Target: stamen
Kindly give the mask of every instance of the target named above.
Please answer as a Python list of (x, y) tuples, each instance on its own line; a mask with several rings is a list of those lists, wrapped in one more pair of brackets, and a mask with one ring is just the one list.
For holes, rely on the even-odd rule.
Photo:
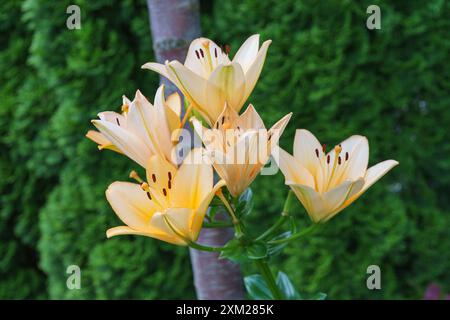
[(337, 156), (341, 153), (342, 149), (341, 145), (337, 145), (339, 146), (335, 146), (334, 150), (335, 149), (336, 156)]
[(135, 180), (140, 183), (143, 183), (143, 181), (137, 173), (136, 171), (132, 170), (129, 175), (129, 177)]
[(199, 50), (202, 58), (204, 58), (204, 53), (202, 49), (200, 48)]
[(146, 194), (149, 199), (149, 200), (153, 200), (152, 199), (150, 192), (146, 192)]
[(156, 182), (156, 175), (154, 174), (152, 174), (152, 179), (155, 184)]
[(315, 152), (318, 159), (319, 157), (319, 151), (316, 147)]
[(195, 53), (198, 59), (200, 59), (200, 56), (197, 50), (195, 50)]
[(229, 54), (231, 50), (231, 49), (230, 45), (225, 45), (225, 51), (228, 56)]
[(118, 118), (116, 118), (117, 125), (120, 126), (120, 123)]
[(330, 155), (327, 155), (327, 164), (331, 163), (330, 162)]
[(173, 179), (172, 178), (172, 175), (170, 171), (169, 170), (168, 175), (169, 180)]
[(322, 150), (325, 154), (326, 150), (326, 144), (323, 144), (322, 146)]
[(141, 184), (141, 189), (144, 191), (149, 192), (150, 188), (149, 190), (149, 186), (148, 183), (144, 182), (142, 183)]
[(345, 154), (345, 160), (346, 162), (349, 158), (349, 154), (347, 151)]
[(168, 183), (168, 189), (171, 189), (171, 180), (169, 180)]
[(162, 189), (164, 196), (167, 196), (167, 192), (165, 188)]
[(338, 156), (338, 165), (342, 164), (341, 163), (341, 158), (342, 157)]

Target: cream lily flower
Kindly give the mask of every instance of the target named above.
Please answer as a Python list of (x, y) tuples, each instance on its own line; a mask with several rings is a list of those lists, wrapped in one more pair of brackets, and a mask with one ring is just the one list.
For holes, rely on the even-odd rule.
[(234, 197), (239, 196), (251, 183), (256, 177), (269, 158), (273, 148), (277, 145), (278, 141), (286, 126), (292, 114), (290, 113), (277, 122), (270, 130), (266, 129), (262, 120), (251, 103), (244, 113), (240, 116), (233, 108), (226, 106), (213, 127), (213, 129), (204, 128), (200, 121), (193, 117), (191, 120), (194, 126), (194, 129), (204, 144), (216, 171), (221, 178), (226, 181), (227, 188)]
[(192, 41), (184, 65), (177, 61), (166, 61), (165, 65), (157, 63), (145, 63), (142, 68), (155, 71), (172, 81), (181, 91), (191, 104), (211, 126), (218, 118), (226, 103), (238, 113), (253, 90), (260, 75), (271, 40), (265, 41), (259, 49), (259, 35), (255, 34), (248, 38), (238, 50), (232, 61), (228, 58), (228, 53), (224, 53), (220, 47), (211, 40), (204, 38), (199, 38)]
[(394, 160), (386, 160), (367, 169), (369, 153), (369, 147), (366, 137), (355, 135), (343, 141), (327, 154), (314, 135), (307, 130), (299, 129), (296, 133), (294, 141), (294, 157), (279, 147), (279, 158), (275, 159), (285, 177), (286, 181), (305, 208), (313, 222), (317, 223), (327, 221), (349, 205), (354, 201), (398, 163)]
[(158, 155), (150, 157), (146, 168), (147, 182), (143, 182), (141, 185), (127, 182), (115, 182), (109, 186), (106, 192), (107, 199), (115, 212), (125, 225), (109, 229), (106, 234), (108, 238), (119, 235), (141, 235), (154, 238), (177, 245), (187, 245), (191, 242), (196, 241), (200, 232), (205, 214), (210, 203), (216, 192), (225, 184), (223, 180), (213, 186), (213, 170), (211, 165), (200, 161), (202, 157), (202, 148), (192, 149), (178, 170), (171, 162)]
[(124, 97), (124, 103), (122, 107), (123, 113), (121, 114), (110, 111), (99, 113), (99, 120), (93, 120), (92, 122), (100, 132), (93, 131), (89, 131), (86, 136), (90, 139), (99, 144), (99, 149), (110, 149), (124, 154), (145, 168), (149, 156), (157, 154), (161, 155), (172, 162), (172, 155), (173, 147), (177, 141), (177, 135), (180, 125), (181, 99), (177, 93), (170, 95), (167, 100), (164, 97), (164, 86), (160, 86), (156, 93), (153, 106), (138, 89), (133, 102)]

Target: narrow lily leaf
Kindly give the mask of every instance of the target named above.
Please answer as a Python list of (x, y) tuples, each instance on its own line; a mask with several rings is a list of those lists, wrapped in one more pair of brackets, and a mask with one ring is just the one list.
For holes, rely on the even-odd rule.
[(244, 278), (244, 283), (247, 291), (251, 298), (255, 300), (273, 300), (274, 298), (263, 277), (260, 275), (254, 274), (256, 275), (251, 275)]
[[(289, 242), (284, 242), (286, 243), (274, 244), (268, 244), (268, 254), (271, 255), (275, 255), (279, 253), (288, 243)], [(272, 240), (278, 240), (287, 238), (291, 236), (292, 235), (292, 231), (288, 231), (278, 235), (271, 239)]]
[(279, 271), (276, 282), (279, 289), (280, 289), (287, 300), (297, 300), (301, 299), (301, 297), (297, 290), (296, 290), (294, 286), (287, 275), (283, 272)]
[(267, 257), (268, 251), (267, 245), (262, 241), (258, 241), (252, 243), (246, 247), (246, 251), (248, 259), (261, 259)]

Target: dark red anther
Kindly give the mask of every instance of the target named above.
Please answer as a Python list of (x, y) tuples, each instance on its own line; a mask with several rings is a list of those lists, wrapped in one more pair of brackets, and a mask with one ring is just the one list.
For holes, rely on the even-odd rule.
[(326, 144), (322, 144), (322, 150), (325, 154), (326, 150)]
[(171, 189), (171, 180), (169, 180), (168, 183), (168, 189)]
[(225, 52), (228, 56), (229, 54), (231, 50), (231, 49), (230, 45), (225, 45)]
[(153, 182), (156, 182), (156, 175), (154, 174), (152, 174), (152, 178)]
[(147, 196), (151, 201), (152, 199), (152, 198), (149, 192), (146, 192)]
[(170, 171), (168, 173), (168, 179), (171, 180), (172, 179), (172, 175)]
[(331, 163), (330, 162), (330, 155), (327, 155), (327, 164)]
[(338, 163), (340, 166), (341, 162), (341, 157), (339, 155), (338, 159)]
[(167, 192), (165, 188), (162, 189), (164, 196), (167, 196)]

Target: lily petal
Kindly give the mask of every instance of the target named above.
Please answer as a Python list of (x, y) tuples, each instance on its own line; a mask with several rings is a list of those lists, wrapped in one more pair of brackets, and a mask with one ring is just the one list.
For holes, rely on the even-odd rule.
[(138, 184), (125, 182), (115, 182), (110, 185), (106, 191), (106, 198), (117, 215), (125, 224), (134, 229), (144, 231), (152, 231), (149, 227), (149, 222), (153, 214), (159, 207), (158, 205), (148, 199), (146, 194)]
[(305, 208), (309, 216), (314, 223), (318, 223), (322, 221), (326, 216), (327, 212), (326, 204), (322, 198), (321, 194), (317, 192), (313, 189), (311, 187), (295, 183), (290, 181), (286, 181), (286, 184), (290, 186), (299, 200)]
[(249, 37), (241, 46), (233, 58), (233, 62), (238, 62), (242, 67), (245, 74), (249, 69), (256, 58), (258, 53), (259, 45), (259, 34), (256, 34)]
[[(208, 84), (206, 93), (207, 97), (210, 102), (209, 108), (219, 107), (221, 112), (225, 102), (239, 113), (242, 106), (242, 99), (245, 93), (245, 77), (242, 68), (239, 64), (234, 62), (228, 65), (220, 65), (213, 71), (208, 80)], [(216, 97), (217, 93), (221, 96)]]
[(271, 43), (271, 40), (268, 40), (263, 43), (252, 65), (248, 69), (245, 74), (246, 82), (245, 90), (245, 94), (242, 100), (242, 104), (246, 101), (252, 92), (254, 88), (262, 70), (265, 60), (268, 48)]
[(245, 111), (239, 117), (235, 122), (235, 127), (238, 127), (244, 129), (255, 129), (253, 130), (265, 129), (265, 127), (263, 121), (256, 110), (252, 104), (249, 104), (249, 105)]
[(178, 237), (157, 231), (153, 232), (143, 232), (135, 230), (126, 226), (117, 226), (119, 227), (114, 227), (107, 230), (106, 234), (109, 239), (114, 236), (125, 235), (137, 235), (146, 236), (173, 244), (177, 245), (181, 245), (185, 246), (187, 244), (183, 240)]
[(304, 185), (314, 189), (315, 185), (314, 178), (311, 174), (300, 162), (300, 161), (281, 148), (277, 146), (273, 149), (276, 151), (275, 154), (278, 153), (278, 157), (274, 157), (275, 161), (284, 175), (286, 180), (294, 182), (294, 183)]
[(92, 122), (103, 135), (109, 140), (123, 153), (143, 167), (145, 167), (147, 159), (151, 156), (152, 152), (137, 136), (128, 131), (113, 123), (101, 120), (93, 120)]
[[(294, 140), (294, 148), (293, 152), (294, 156), (313, 176), (317, 175), (317, 171), (321, 168), (320, 157), (322, 153), (322, 147), (320, 143), (314, 135), (309, 131), (305, 129), (297, 129)], [(319, 157), (316, 155), (319, 154)]]
[(194, 148), (187, 156), (178, 170), (177, 174), (174, 179), (174, 187), (171, 194), (172, 204), (177, 207), (197, 208), (205, 197), (209, 194), (213, 187), (213, 170), (211, 165), (204, 162), (203, 157), (203, 148)]
[(202, 111), (207, 112), (204, 108), (207, 104), (205, 93), (207, 80), (202, 77), (198, 75), (177, 61), (176, 60), (168, 63), (167, 67), (169, 74), (173, 80), (173, 81), (182, 92), (189, 101)]
[(148, 69), (156, 72), (173, 82), (173, 80), (168, 72), (166, 66), (163, 64), (150, 62), (141, 66), (142, 69)]

